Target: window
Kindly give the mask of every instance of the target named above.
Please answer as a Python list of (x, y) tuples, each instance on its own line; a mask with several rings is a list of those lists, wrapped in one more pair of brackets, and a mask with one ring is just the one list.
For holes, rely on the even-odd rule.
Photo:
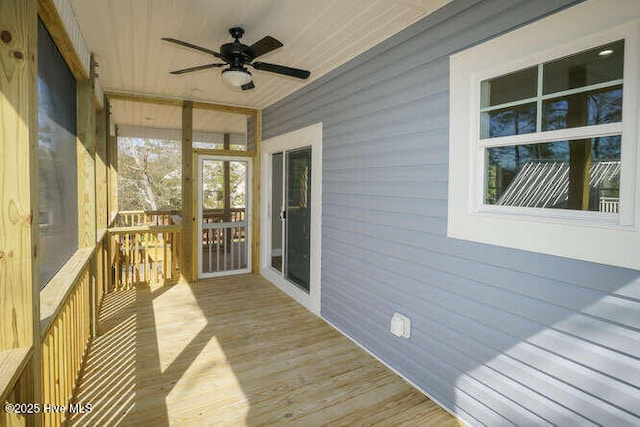
[(451, 98), (449, 216), (448, 235), (452, 237), (627, 267), (640, 268), (640, 260), (624, 252), (640, 243), (637, 229), (640, 224), (637, 177), (638, 155), (638, 41), (640, 6), (637, 2), (623, 0), (615, 10), (602, 1), (591, 0), (457, 54), (451, 57)]
[(76, 133), (76, 82), (55, 44), (40, 20), (38, 26), (38, 140), (39, 232), (39, 254), (38, 254), (41, 288), (45, 285), (76, 251), (78, 246), (77, 168), (76, 163), (77, 152)]
[[(481, 82), (480, 129), (480, 145), (484, 150), (484, 203), (488, 205), (572, 209), (605, 212), (613, 216), (618, 213), (620, 165), (624, 50), (624, 39), (589, 50)], [(545, 132), (569, 128), (559, 140), (548, 142), (537, 142), (546, 139)], [(509, 136), (531, 134), (527, 143), (510, 144)]]

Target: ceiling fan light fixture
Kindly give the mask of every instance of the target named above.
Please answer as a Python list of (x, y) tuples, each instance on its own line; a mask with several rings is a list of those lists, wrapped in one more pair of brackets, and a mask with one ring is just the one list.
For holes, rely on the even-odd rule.
[(240, 87), (244, 85), (249, 83), (252, 79), (251, 75), (245, 68), (239, 69), (228, 68), (222, 71), (222, 76), (225, 81), (232, 86), (236, 87)]

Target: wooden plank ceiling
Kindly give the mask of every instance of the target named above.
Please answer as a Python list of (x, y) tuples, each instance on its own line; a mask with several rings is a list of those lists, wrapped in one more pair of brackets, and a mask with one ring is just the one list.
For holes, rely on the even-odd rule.
[[(96, 54), (99, 64), (99, 81), (104, 89), (150, 94), (257, 108), (264, 108), (330, 71), (391, 36), (445, 4), (450, 0), (206, 0), (113, 0), (97, 2), (92, 0), (69, 0), (72, 6), (89, 49)], [(312, 70), (311, 79), (304, 81), (262, 72), (253, 72), (256, 89), (248, 91), (233, 88), (222, 82), (219, 69), (210, 69), (180, 76), (170, 75), (168, 71), (215, 62), (208, 55), (162, 41), (160, 37), (173, 37), (216, 50), (223, 43), (231, 41), (227, 29), (238, 24), (246, 30), (243, 42), (250, 44), (269, 34), (284, 43), (284, 47), (260, 57), (262, 61)]]

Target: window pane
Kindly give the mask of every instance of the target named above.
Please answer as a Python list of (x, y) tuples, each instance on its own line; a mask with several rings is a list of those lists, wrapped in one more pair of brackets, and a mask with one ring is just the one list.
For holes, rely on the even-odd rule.
[(490, 138), (521, 134), (532, 133), (536, 131), (536, 103), (529, 103), (523, 105), (485, 112), (481, 114), (481, 138)]
[(283, 193), (283, 153), (276, 153), (272, 155), (272, 178), (271, 187), (272, 191), (271, 208), (271, 266), (282, 273), (283, 257), (283, 247), (282, 243), (283, 223), (282, 209)]
[(544, 64), (543, 75), (543, 93), (547, 94), (615, 80), (623, 78), (624, 41), (622, 40), (576, 54), (568, 57)]
[(535, 97), (537, 93), (537, 66), (523, 70), (488, 80), (482, 82), (482, 94), (481, 107), (483, 108)]
[[(614, 136), (571, 141), (561, 141), (549, 143), (487, 148), (486, 152), (487, 164), (485, 188), (485, 204), (496, 205), (546, 208), (575, 209), (618, 213), (620, 167), (620, 150), (621, 136)], [(587, 179), (589, 183), (587, 192), (580, 190)]]
[(76, 159), (77, 155), (76, 138), (77, 129), (76, 120), (76, 81), (43, 24), (40, 20), (38, 26), (38, 177), (39, 197), (38, 201), (39, 217), (39, 257), (40, 287), (44, 286), (66, 262), (78, 248), (78, 220)]
[(311, 220), (311, 147), (306, 147), (285, 153), (284, 167), (286, 171), (285, 184), (285, 261), (284, 267), (286, 278), (301, 287), (306, 293), (310, 293), (310, 242)]
[(622, 85), (615, 87), (546, 100), (543, 102), (542, 125), (543, 130), (553, 130), (573, 127), (620, 122), (622, 118)]

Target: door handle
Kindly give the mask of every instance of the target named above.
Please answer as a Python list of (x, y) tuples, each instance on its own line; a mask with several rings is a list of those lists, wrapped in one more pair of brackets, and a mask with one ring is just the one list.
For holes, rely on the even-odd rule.
[(281, 209), (280, 213), (280, 217), (281, 221), (287, 220), (286, 219), (286, 211), (283, 207), (283, 209)]

